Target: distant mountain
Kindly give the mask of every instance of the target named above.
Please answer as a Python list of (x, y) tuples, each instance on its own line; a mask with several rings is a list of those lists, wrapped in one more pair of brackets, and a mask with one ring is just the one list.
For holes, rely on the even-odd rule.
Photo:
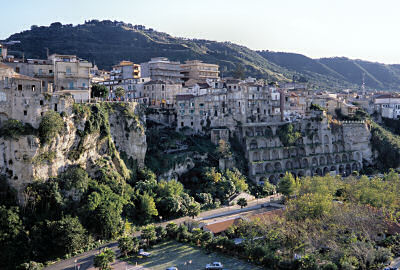
[(219, 42), (207, 40), (177, 38), (165, 33), (134, 26), (121, 22), (91, 20), (77, 26), (54, 23), (48, 27), (42, 26), (32, 26), (30, 30), (11, 35), (6, 41), (20, 41), (19, 44), (12, 45), (9, 49), (10, 53), (21, 57), (23, 53), (26, 58), (46, 58), (46, 47), (50, 53), (73, 54), (96, 63), (100, 68), (107, 69), (122, 60), (129, 60), (139, 64), (149, 60), (153, 57), (163, 56), (175, 61), (181, 61), (198, 59), (206, 62), (220, 64), (221, 76), (232, 76), (239, 65), (245, 68), (245, 75), (269, 80), (286, 81), (296, 80), (307, 81), (312, 88), (324, 88), (335, 89), (360, 87), (364, 72), (366, 85), (371, 88), (400, 90), (400, 65), (388, 65), (344, 58), (334, 58), (312, 59), (300, 54), (274, 52), (268, 51), (254, 51), (246, 47), (228, 42)]
[(400, 88), (400, 65), (388, 65), (379, 63), (360, 60), (354, 60), (342, 57), (313, 59), (300, 54), (279, 52), (264, 51), (260, 51), (259, 54), (269, 61), (274, 63), (291, 71), (294, 71), (311, 76), (328, 76), (333, 82), (335, 81), (341, 84), (345, 83), (352, 84), (361, 85), (364, 77), (366, 87), (374, 89), (399, 90)]

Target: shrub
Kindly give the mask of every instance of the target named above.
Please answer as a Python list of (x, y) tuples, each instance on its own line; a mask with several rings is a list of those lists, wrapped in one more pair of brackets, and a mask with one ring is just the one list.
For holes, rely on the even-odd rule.
[(22, 135), (26, 135), (35, 134), (36, 130), (29, 124), (24, 124), (17, 120), (12, 119), (5, 121), (0, 129), (0, 137), (3, 137), (7, 139), (17, 139)]
[(46, 112), (41, 121), (39, 128), (39, 135), (40, 141), (43, 145), (44, 144), (50, 143), (52, 139), (53, 139), (62, 131), (64, 127), (64, 123), (62, 117), (57, 112), (53, 111), (49, 111), (47, 112)]

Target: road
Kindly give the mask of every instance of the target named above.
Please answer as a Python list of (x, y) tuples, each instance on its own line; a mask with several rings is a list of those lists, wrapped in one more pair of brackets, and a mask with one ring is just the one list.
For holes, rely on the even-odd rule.
[[(119, 252), (117, 240), (109, 243), (105, 244), (98, 248), (81, 254), (69, 259), (64, 260), (56, 263), (45, 268), (45, 270), (78, 270), (74, 267), (80, 265), (79, 270), (85, 270), (93, 267), (93, 262), (94, 256), (98, 254), (102, 248), (110, 248), (118, 254)], [(207, 211), (202, 212), (195, 220), (200, 221), (223, 216), (227, 216), (238, 213), (251, 211), (260, 208), (262, 204), (270, 202), (279, 199), (280, 197), (276, 195), (269, 197), (248, 202), (248, 206), (242, 209), (237, 205), (224, 207)], [(168, 223), (173, 222), (179, 224), (192, 219), (189, 217), (183, 217), (178, 219), (168, 221), (156, 224), (154, 225), (159, 225), (166, 226)], [(139, 236), (140, 234), (138, 231), (134, 236)]]

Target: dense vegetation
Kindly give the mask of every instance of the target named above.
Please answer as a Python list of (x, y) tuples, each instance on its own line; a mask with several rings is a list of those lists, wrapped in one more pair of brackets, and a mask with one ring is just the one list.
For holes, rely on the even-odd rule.
[[(174, 240), (203, 248), (208, 251), (227, 253), (263, 266), (268, 269), (380, 269), (390, 261), (392, 257), (400, 255), (400, 234), (392, 229), (394, 224), (400, 220), (400, 200), (397, 195), (400, 189), (400, 179), (396, 173), (391, 172), (382, 178), (369, 179), (364, 176), (357, 178), (352, 177), (344, 179), (331, 176), (295, 179), (289, 173), (284, 177), (278, 188), (286, 195), (286, 210), (280, 210), (274, 215), (248, 221), (244, 220), (238, 224), (231, 227), (220, 235), (214, 236), (209, 232), (198, 229), (196, 222), (177, 225), (173, 223), (168, 224), (166, 228), (151, 226), (145, 227), (142, 231), (142, 241), (135, 238), (124, 239), (119, 245), (134, 256), (138, 246), (148, 248), (159, 241)], [(234, 239), (243, 239), (239, 244), (235, 244)]]

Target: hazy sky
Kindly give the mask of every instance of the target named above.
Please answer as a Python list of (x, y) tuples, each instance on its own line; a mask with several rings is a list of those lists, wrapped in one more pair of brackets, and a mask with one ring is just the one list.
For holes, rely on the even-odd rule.
[(322, 57), (343, 56), (387, 63), (400, 63), (400, 0), (394, 0), (139, 0), (2, 0), (2, 11), (0, 17), (0, 39), (4, 39), (13, 33), (28, 29), (33, 25), (47, 25), (56, 21), (75, 24), (83, 23), (85, 19), (109, 19), (144, 25), (175, 36), (194, 38), (202, 38), (220, 41), (230, 41), (256, 49), (302, 53), (313, 58)]

